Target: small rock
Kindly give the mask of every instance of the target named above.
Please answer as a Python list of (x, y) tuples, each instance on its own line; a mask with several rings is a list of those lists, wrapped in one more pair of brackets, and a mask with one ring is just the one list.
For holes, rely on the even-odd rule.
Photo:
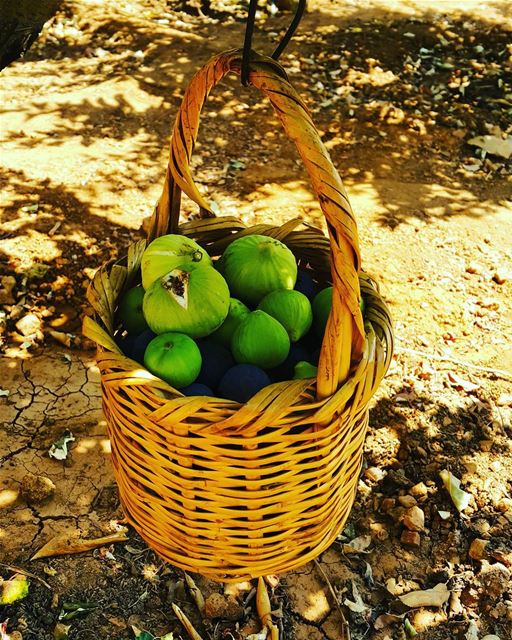
[(418, 547), (420, 546), (421, 539), (420, 535), (416, 531), (404, 530), (401, 535), (400, 541), (404, 544), (409, 546)]
[(398, 499), (399, 503), (404, 507), (409, 508), (415, 506), (417, 503), (416, 499), (411, 495), (402, 495), (404, 496), (399, 496)]
[(428, 490), (426, 486), (423, 482), (420, 482), (412, 487), (409, 491), (410, 495), (411, 495), (417, 498), (421, 498), (427, 496), (428, 494)]
[(403, 521), (404, 526), (411, 531), (424, 531), (424, 513), (422, 509), (417, 506), (413, 506), (409, 508), (404, 516)]
[(383, 524), (375, 522), (370, 524), (370, 529), (372, 537), (380, 541), (386, 540), (389, 536), (389, 533), (387, 529)]
[(498, 284), (501, 285), (505, 283), (510, 277), (510, 274), (506, 273), (504, 270), (498, 269), (493, 275), (492, 279)]
[(504, 497), (506, 498), (501, 498), (498, 502), (496, 506), (497, 506), (498, 510), (504, 513), (510, 510), (512, 510), (512, 499), (508, 498)]
[(466, 272), (472, 274), (481, 274), (483, 270), (481, 265), (473, 261), (468, 264), (466, 268)]
[(496, 403), (497, 406), (511, 406), (512, 404), (512, 394), (502, 393), (497, 400)]
[(224, 590), (224, 595), (234, 597), (238, 596), (242, 593), (251, 591), (252, 587), (251, 583), (248, 581), (244, 581), (237, 583), (229, 583), (225, 585)]
[(461, 601), (465, 606), (470, 608), (474, 607), (478, 604), (479, 600), (479, 593), (477, 589), (473, 587), (468, 587), (462, 591), (461, 596)]
[(384, 498), (382, 501), (381, 505), (381, 509), (384, 513), (385, 512), (389, 511), (395, 507), (396, 503), (395, 499), (393, 498)]
[(510, 581), (512, 575), (510, 570), (501, 563), (497, 562), (491, 565), (486, 560), (482, 560), (482, 569), (480, 576), (481, 582), (484, 588), (485, 595), (490, 599), (495, 600), (502, 597), (505, 592), (509, 589)]
[(473, 559), (477, 560), (481, 560), (487, 556), (485, 549), (489, 542), (489, 541), (476, 538), (471, 544), (469, 550), (469, 556)]
[(481, 639), (484, 640), (500, 640), (500, 637), (496, 635), (492, 634), (488, 634)]
[(26, 337), (34, 335), (41, 334), (42, 323), (39, 317), (33, 313), (29, 313), (21, 318), (16, 324), (16, 328), (20, 334)]
[(28, 474), (23, 477), (21, 484), (21, 494), (27, 503), (36, 504), (42, 503), (50, 498), (54, 495), (56, 488), (55, 484), (48, 477), (37, 475)]
[(55, 316), (49, 323), (49, 325), (52, 329), (63, 332), (71, 332), (76, 330), (80, 326), (79, 310), (71, 305), (67, 304), (57, 305)]
[(481, 440), (479, 443), (480, 450), (484, 452), (490, 452), (492, 448), (493, 444), (493, 440), (489, 440), (485, 439), (487, 440)]
[(16, 279), (12, 276), (0, 276), (0, 305), (9, 305), (14, 304), (15, 300), (12, 293), (14, 288), (16, 284)]
[(423, 458), (427, 458), (428, 456), (428, 454), (426, 450), (422, 447), (418, 445), (416, 448), (416, 452)]
[(379, 482), (384, 478), (386, 474), (383, 470), (378, 467), (370, 467), (364, 471), (364, 477), (374, 482)]
[(239, 621), (244, 615), (244, 609), (233, 596), (226, 596), (220, 593), (214, 592), (205, 600), (205, 616), (210, 619), (221, 618), (232, 621)]

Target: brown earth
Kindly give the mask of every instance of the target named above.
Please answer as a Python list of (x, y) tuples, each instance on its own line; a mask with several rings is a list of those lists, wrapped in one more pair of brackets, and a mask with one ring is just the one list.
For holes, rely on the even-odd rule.
[[(494, 633), (502, 640), (512, 637), (511, 541), (512, 505), (512, 348), (511, 171), (506, 159), (467, 144), (475, 135), (510, 136), (512, 14), (508, 2), (423, 2), (408, 0), (345, 2), (318, 0), (311, 7), (282, 61), (293, 83), (307, 102), (345, 184), (358, 219), (364, 268), (377, 278), (395, 319), (397, 346), (393, 365), (372, 406), (364, 469), (354, 510), (342, 537), (314, 564), (280, 578), (272, 599), (282, 639), (343, 640), (343, 614), (353, 637), (379, 640), (411, 637), (406, 619), (424, 640), (475, 640)], [(3, 97), (1, 174), (3, 215), (0, 236), (0, 333), (3, 348), (0, 408), (3, 454), (0, 482), (0, 573), (8, 579), (17, 567), (33, 573), (27, 598), (0, 610), (0, 619), (24, 638), (51, 639), (64, 603), (86, 602), (95, 606), (68, 620), (70, 640), (134, 638), (131, 624), (160, 636), (173, 630), (176, 638), (186, 637), (170, 606), (176, 601), (191, 617), (204, 638), (242, 638), (259, 631), (252, 590), (235, 592), (246, 608), (240, 621), (200, 621), (179, 571), (162, 563), (131, 530), (128, 541), (83, 554), (29, 561), (41, 546), (58, 533), (90, 539), (115, 532), (122, 518), (112, 474), (93, 350), (78, 336), (88, 282), (100, 263), (124, 253), (160, 194), (170, 126), (184, 88), (194, 71), (218, 50), (241, 45), (243, 31), (242, 10), (215, 2), (212, 16), (183, 12), (156, 0), (113, 3), (91, 0), (66, 4), (26, 57), (2, 72)], [(246, 223), (269, 218), (281, 221), (297, 216), (322, 225), (320, 212), (295, 152), (261, 97), (230, 79), (208, 100), (194, 160), (195, 173), (203, 190), (224, 214), (240, 216)], [(444, 583), (451, 595), (442, 607), (406, 607), (398, 596)], [(259, 26), (255, 49), (270, 52), (290, 17), (281, 12)], [(460, 517), (438, 475), (448, 468), (472, 497)], [(66, 461), (49, 458), (48, 449), (67, 429), (76, 437)], [(27, 493), (27, 475), (45, 476), (48, 496)], [(468, 555), (474, 539), (489, 541), (480, 558)], [(404, 535), (419, 509), (423, 512), (424, 528)], [(346, 547), (354, 538), (370, 544), (356, 554)], [(223, 588), (198, 578), (205, 595)], [(193, 213), (192, 203), (185, 201), (185, 216)]]

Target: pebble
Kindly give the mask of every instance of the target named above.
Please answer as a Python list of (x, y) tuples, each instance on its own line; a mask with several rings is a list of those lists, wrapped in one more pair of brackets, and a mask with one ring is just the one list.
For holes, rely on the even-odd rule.
[(504, 497), (506, 498), (501, 498), (498, 502), (496, 506), (497, 506), (498, 510), (504, 513), (510, 510), (512, 510), (512, 499), (508, 498)]
[(501, 285), (505, 283), (510, 277), (510, 275), (503, 270), (497, 270), (493, 275), (492, 279), (498, 284)]
[(372, 537), (377, 540), (381, 541), (385, 540), (389, 538), (389, 533), (387, 529), (383, 524), (375, 522), (370, 524), (370, 529)]
[(379, 482), (384, 478), (386, 474), (383, 470), (378, 467), (370, 467), (364, 471), (364, 477), (374, 482)]
[(214, 592), (205, 600), (205, 616), (210, 619), (221, 618), (232, 621), (240, 620), (244, 615), (244, 609), (233, 596), (226, 596), (220, 593)]
[(481, 265), (473, 261), (468, 264), (466, 268), (466, 272), (472, 274), (481, 274), (482, 272), (482, 267)]
[(421, 540), (419, 533), (415, 531), (411, 531), (406, 529), (402, 532), (400, 540), (403, 544), (410, 546), (419, 547)]
[(21, 494), (27, 503), (36, 504), (44, 502), (54, 495), (56, 488), (56, 486), (49, 477), (39, 475), (27, 474), (22, 479), (20, 488)]
[(423, 482), (420, 482), (412, 487), (409, 491), (410, 494), (415, 497), (420, 498), (424, 497), (428, 495), (428, 490), (426, 486)]
[(415, 506), (417, 503), (416, 499), (411, 495), (405, 495), (397, 497), (399, 502), (403, 507), (408, 508)]
[(473, 559), (477, 560), (481, 560), (487, 556), (485, 549), (489, 542), (489, 541), (477, 538), (472, 541), (469, 550), (469, 556)]
[(496, 405), (499, 406), (511, 406), (512, 404), (512, 394), (502, 393), (498, 398), (496, 401)]
[(385, 512), (389, 511), (394, 508), (396, 504), (396, 500), (393, 498), (384, 498), (382, 501), (381, 506), (381, 510)]
[(26, 337), (34, 335), (41, 333), (42, 323), (39, 317), (33, 313), (29, 313), (21, 318), (15, 325), (19, 333)]
[(489, 599), (496, 600), (502, 597), (509, 587), (512, 575), (510, 571), (506, 566), (499, 562), (497, 562), (491, 565), (486, 560), (482, 560), (482, 569), (480, 573), (480, 578), (486, 595)]
[(403, 523), (406, 528), (410, 531), (416, 532), (424, 530), (424, 513), (422, 509), (417, 506), (413, 506), (408, 509), (403, 518)]
[(486, 452), (490, 452), (492, 448), (493, 444), (493, 440), (481, 440), (479, 443), (480, 449), (481, 451)]
[(16, 284), (16, 279), (12, 276), (0, 276), (0, 305), (9, 305), (14, 304), (15, 300), (12, 293), (14, 288)]

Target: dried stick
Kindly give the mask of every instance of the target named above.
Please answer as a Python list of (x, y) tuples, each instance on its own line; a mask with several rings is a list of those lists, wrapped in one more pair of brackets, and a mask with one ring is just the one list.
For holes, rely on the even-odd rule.
[(44, 580), (38, 576), (26, 570), (19, 567), (3, 563), (0, 562), (0, 566), (10, 570), (11, 571), (27, 576), (38, 581), (51, 591), (52, 587)]
[(397, 346), (394, 350), (397, 353), (404, 353), (410, 355), (427, 358), (433, 360), (449, 362), (466, 368), (491, 374), (506, 379), (512, 379), (512, 372), (504, 370), (496, 369), (473, 364), (459, 359), (432, 353)]
[(342, 620), (343, 629), (342, 630), (344, 637), (340, 640), (351, 640), (350, 628), (346, 619), (340, 603), (338, 598), (330, 581), (327, 575), (316, 558), (314, 562), (324, 579), (333, 598)]

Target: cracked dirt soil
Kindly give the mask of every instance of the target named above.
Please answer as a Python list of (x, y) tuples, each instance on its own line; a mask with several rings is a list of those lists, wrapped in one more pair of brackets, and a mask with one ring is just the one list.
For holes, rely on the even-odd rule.
[[(341, 610), (354, 639), (391, 640), (407, 638), (406, 619), (423, 640), (481, 640), (487, 633), (512, 638), (511, 539), (512, 510), (511, 379), (512, 292), (510, 163), (496, 156), (483, 157), (467, 140), (510, 125), (505, 106), (510, 92), (510, 7), (508, 2), (373, 0), (343, 3), (313, 0), (299, 32), (281, 60), (307, 103), (346, 185), (358, 219), (364, 268), (376, 276), (395, 319), (397, 348), (391, 369), (373, 402), (358, 497), (343, 537), (315, 563), (273, 582), (272, 606), (284, 640), (345, 640)], [(33, 573), (27, 598), (0, 610), (0, 619), (27, 639), (52, 640), (64, 603), (87, 603), (93, 607), (67, 622), (69, 640), (130, 640), (133, 625), (157, 636), (172, 632), (180, 640), (186, 637), (170, 606), (178, 602), (206, 639), (242, 639), (259, 630), (250, 583), (239, 587), (234, 621), (221, 609), (209, 620), (201, 620), (177, 570), (162, 563), (131, 530), (127, 541), (86, 553), (29, 561), (35, 552), (56, 535), (65, 534), (72, 540), (112, 534), (122, 517), (112, 473), (94, 351), (78, 337), (87, 284), (100, 263), (124, 253), (127, 243), (141, 236), (140, 226), (159, 196), (170, 126), (185, 85), (197, 67), (220, 49), (240, 45), (244, 24), (218, 1), (213, 18), (179, 11), (177, 1), (67, 2), (26, 57), (3, 71), (0, 259), (2, 281), (0, 423), (0, 575), (9, 578), (12, 565)], [(240, 216), (248, 223), (266, 219), (281, 221), (300, 215), (317, 226), (323, 223), (305, 174), (273, 114), (259, 96), (227, 80), (207, 102), (193, 168), (202, 189), (225, 214)], [(400, 594), (446, 584), (451, 598), (441, 607), (404, 607)], [(468, 507), (460, 517), (438, 475), (446, 467), (472, 496)], [(256, 49), (269, 51), (290, 17), (279, 13), (256, 32)], [(23, 494), (24, 478), (43, 475), (56, 489), (44, 502)], [(48, 449), (68, 429), (75, 439), (64, 462), (48, 457)], [(412, 507), (421, 510), (424, 524), (415, 532), (403, 524)], [(197, 577), (205, 596), (223, 588)], [(364, 541), (359, 554), (349, 548), (353, 538)], [(475, 552), (475, 540), (488, 543), (480, 554)], [(185, 216), (194, 208), (185, 200)]]

